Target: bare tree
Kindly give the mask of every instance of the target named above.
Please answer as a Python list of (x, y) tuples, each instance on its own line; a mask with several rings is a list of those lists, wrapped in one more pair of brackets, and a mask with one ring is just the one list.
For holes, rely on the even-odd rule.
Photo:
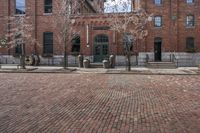
[(7, 42), (7, 48), (9, 49), (14, 48), (18, 46), (20, 49), (20, 64), (22, 69), (25, 69), (25, 54), (26, 54), (25, 50), (25, 46), (31, 47), (31, 44), (33, 44), (37, 41), (32, 37), (33, 29), (34, 29), (32, 24), (31, 21), (30, 17), (29, 17), (25, 15), (20, 15), (18, 16), (9, 16), (4, 19), (6, 19), (8, 23), (6, 23), (6, 28), (5, 35)]
[(68, 55), (67, 50), (68, 44), (72, 43), (71, 42), (71, 40), (78, 32), (79, 31), (75, 30), (73, 26), (75, 22), (74, 16), (79, 14), (80, 12), (80, 8), (82, 3), (83, 5), (83, 0), (60, 0), (60, 1), (56, 3), (55, 9), (55, 13), (53, 15), (53, 23), (58, 32), (57, 37), (58, 40), (60, 44), (63, 44), (64, 48), (64, 62), (63, 67), (65, 70), (68, 66)]
[(127, 60), (127, 63), (128, 71), (131, 71), (131, 53), (133, 45), (135, 45), (137, 41), (137, 40), (142, 39), (146, 36), (148, 35), (147, 27), (146, 27), (149, 21), (151, 21), (151, 15), (147, 14), (145, 10), (140, 8), (136, 9), (133, 9), (132, 6), (130, 7), (132, 0), (115, 0), (117, 1), (113, 1), (109, 4), (111, 4), (110, 9), (107, 10), (110, 11), (111, 14), (110, 15), (109, 20), (112, 30), (116, 31), (123, 36), (123, 42), (122, 40), (124, 47), (124, 52), (126, 56)]

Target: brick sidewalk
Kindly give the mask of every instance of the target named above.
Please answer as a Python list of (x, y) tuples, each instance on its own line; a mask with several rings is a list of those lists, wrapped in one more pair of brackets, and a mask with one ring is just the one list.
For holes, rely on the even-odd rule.
[(21, 133), (28, 132), (39, 132), (88, 133), (96, 132), (101, 133), (154, 133), (160, 132), (165, 133), (200, 133), (200, 76), (177, 76), (143, 75), (115, 75), (93, 74), (70, 74), (66, 75), (60, 74), (6, 74), (0, 73), (0, 132), (6, 133), (13, 132), (17, 132)]

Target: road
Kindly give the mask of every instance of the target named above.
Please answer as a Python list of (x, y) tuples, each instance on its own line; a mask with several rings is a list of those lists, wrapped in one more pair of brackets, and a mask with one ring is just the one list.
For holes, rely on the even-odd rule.
[(0, 132), (3, 133), (17, 132), (22, 133), (28, 132), (43, 133), (47, 132), (50, 133), (105, 133), (176, 133), (200, 133), (200, 76), (194, 76), (168, 75), (120, 75), (98, 74), (27, 74), (23, 73), (13, 74), (0, 73)]

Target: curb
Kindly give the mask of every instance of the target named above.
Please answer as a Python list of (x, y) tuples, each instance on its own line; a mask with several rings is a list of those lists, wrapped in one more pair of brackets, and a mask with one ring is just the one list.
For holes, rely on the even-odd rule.
[(22, 71), (12, 70), (8, 71), (10, 70), (6, 71), (0, 71), (0, 73), (50, 73), (48, 74), (52, 73), (67, 74), (73, 73), (73, 72), (77, 71), (77, 69), (73, 69), (64, 71), (54, 70), (55, 71), (48, 70), (38, 71), (34, 71), (37, 70), (36, 68), (35, 70), (26, 70)]
[(158, 73), (144, 72), (140, 71), (142, 72), (125, 72), (127, 71), (121, 72), (107, 72), (109, 71), (104, 72), (100, 72), (96, 71), (98, 72), (83, 71), (76, 69), (72, 69), (62, 70), (64, 69), (56, 70), (42, 70), (36, 71), (39, 69), (27, 69), (23, 71), (15, 70), (1, 71), (0, 69), (0, 73), (37, 73), (39, 74), (44, 73), (48, 74), (49, 72), (49, 74), (53, 73), (64, 74), (88, 74), (86, 73), (95, 74), (101, 74), (120, 75), (124, 74), (125, 75), (186, 75), (191, 76), (200, 75), (200, 71), (195, 73)]

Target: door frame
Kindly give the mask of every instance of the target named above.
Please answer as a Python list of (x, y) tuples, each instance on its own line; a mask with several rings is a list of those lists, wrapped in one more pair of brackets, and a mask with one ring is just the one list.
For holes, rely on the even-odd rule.
[(163, 61), (162, 60), (162, 38), (158, 37), (154, 39), (154, 61), (159, 62)]
[[(101, 62), (103, 61), (99, 61), (102, 60), (108, 56), (109, 54), (109, 39), (108, 35), (103, 34), (99, 34), (94, 37), (93, 48), (93, 57), (94, 55), (93, 61), (96, 62)], [(96, 39), (99, 37), (104, 37), (108, 40), (104, 42), (103, 41), (101, 42), (96, 41)], [(103, 46), (107, 45), (105, 46), (107, 46), (107, 54), (105, 55), (103, 55)], [(99, 46), (100, 46), (100, 55), (96, 55), (96, 47)], [(99, 59), (98, 61), (96, 58), (100, 58)]]

